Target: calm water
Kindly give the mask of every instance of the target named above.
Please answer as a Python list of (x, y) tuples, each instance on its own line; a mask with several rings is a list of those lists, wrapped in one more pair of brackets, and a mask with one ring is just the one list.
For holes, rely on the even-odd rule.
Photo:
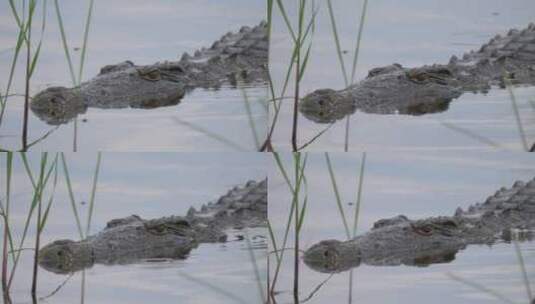
[[(151, 64), (159, 61), (177, 60), (183, 52), (193, 53), (196, 49), (209, 46), (228, 31), (235, 31), (244, 25), (255, 25), (265, 18), (265, 1), (253, 1), (235, 0), (222, 2), (213, 0), (197, 1), (141, 1), (119, 0), (115, 1), (96, 1), (94, 9), (83, 79), (87, 80), (97, 75), (101, 67), (129, 60), (137, 64)], [(198, 89), (189, 94), (176, 106), (150, 110), (130, 109), (115, 109), (105, 110), (90, 108), (87, 113), (79, 116), (78, 150), (193, 151), (216, 151), (237, 149), (220, 142), (194, 128), (176, 122), (175, 118), (235, 142), (244, 150), (256, 150), (255, 142), (245, 105), (244, 93), (248, 98), (251, 108), (251, 118), (258, 134), (264, 134), (267, 116), (264, 108), (259, 101), (265, 102), (267, 88), (263, 83), (248, 87), (211, 90)], [(39, 62), (31, 83), (31, 96), (50, 86), (72, 86), (60, 36), (54, 4), (49, 0), (47, 15), (47, 26)], [(82, 46), (84, 25), (88, 1), (77, 0), (73, 1), (60, 1), (63, 19), (74, 65), (77, 72), (80, 52), (73, 50)], [(18, 30), (7, 1), (3, 1), (0, 5), (0, 86), (5, 91)], [(10, 99), (5, 118), (0, 128), (0, 147), (14, 149), (21, 146), (23, 99), (18, 96)], [(74, 126), (70, 123), (61, 127), (33, 149), (39, 150), (72, 150)], [(30, 140), (37, 139), (52, 128), (30, 113), (29, 132)], [(21, 56), (17, 68), (12, 93), (22, 94), (24, 90), (24, 63)], [(40, 32), (42, 11), (39, 5), (33, 34), (37, 42)]]
[[(242, 184), (248, 180), (265, 178), (265, 155), (242, 153), (231, 154), (149, 153), (104, 153), (102, 161), (91, 233), (101, 230), (109, 220), (134, 214), (147, 218), (185, 214), (190, 206), (198, 208), (204, 203), (218, 198), (234, 186)], [(260, 303), (261, 299), (247, 242), (237, 240), (245, 231), (232, 231), (228, 243), (214, 244), (204, 244), (193, 250), (187, 259), (157, 263), (140, 262), (136, 264), (115, 266), (96, 265), (85, 272), (85, 303), (145, 303), (155, 301), (159, 303), (175, 303), (178, 299), (182, 303), (236, 303), (238, 298), (242, 303)], [(77, 239), (78, 234), (63, 177), (60, 173), (56, 197), (43, 237), (43, 244), (62, 238)], [(13, 182), (12, 211), (16, 240), (20, 237), (31, 196), (31, 186), (17, 154)], [(95, 160), (95, 154), (67, 154), (76, 201), (89, 201)], [(12, 288), (13, 303), (30, 303), (31, 272), (33, 251), (24, 251)], [(42, 303), (75, 303), (81, 300), (82, 273), (76, 273), (58, 292)], [(248, 230), (263, 286), (266, 278), (266, 251), (267, 245), (265, 228), (257, 228)], [(66, 280), (68, 276), (57, 275), (41, 269), (39, 273), (39, 297), (45, 297)], [(86, 220), (88, 206), (80, 204), (82, 223)], [(37, 169), (39, 155), (33, 153), (29, 159)], [(25, 245), (29, 248), (34, 241), (33, 227)], [(229, 296), (219, 290), (226, 291), (233, 295)], [(6, 182), (2, 181), (2, 194)], [(221, 164), (221, 157), (225, 158), (225, 163)], [(2, 171), (5, 163), (2, 159)]]
[[(535, 21), (535, 5), (533, 1), (524, 0), (512, 1), (455, 1), (381, 0), (369, 2), (361, 44), (355, 80), (363, 79), (371, 68), (397, 63), (410, 67), (436, 63), (446, 63), (453, 54), (460, 56), (464, 52), (478, 48), (497, 33), (505, 33), (511, 28), (522, 28)], [(488, 149), (493, 147), (464, 133), (447, 128), (442, 122), (449, 123), (495, 142), (503, 149), (520, 150), (522, 146), (510, 98), (506, 90), (492, 90), (488, 95), (467, 94), (452, 102), (447, 112), (416, 117), (397, 115), (384, 116), (371, 114), (357, 113), (351, 116), (351, 129), (349, 138), (350, 150), (407, 150), (450, 149), (459, 150)], [(311, 53), (301, 85), (302, 96), (317, 89), (324, 88), (341, 89), (345, 85), (336, 52), (326, 1), (317, 1), (319, 8)], [(362, 2), (341, 0), (333, 3), (341, 48), (348, 51), (344, 56), (347, 71), (351, 69)], [(271, 47), (271, 69), (276, 88), (280, 92), (293, 46), (282, 18), (276, 13), (273, 23), (274, 31)], [(533, 98), (535, 91), (534, 87), (514, 89), (529, 145), (534, 141), (533, 109), (529, 103)], [(307, 149), (317, 151), (342, 151), (344, 147), (345, 119), (336, 124)], [(290, 149), (290, 138), (292, 122), (292, 102), (288, 100), (283, 106), (273, 143), (280, 148)], [(326, 127), (308, 120), (299, 114), (299, 142), (304, 143)], [(290, 14), (294, 17), (295, 9), (293, 2), (287, 4)], [(290, 86), (286, 95), (294, 94)]]
[[(368, 153), (357, 234), (365, 232), (379, 219), (403, 214), (413, 219), (430, 216), (452, 215), (457, 207), (465, 207), (484, 200), (502, 186), (510, 187), (515, 180), (529, 180), (535, 177), (535, 162), (529, 154), (504, 152), (492, 153), (469, 152), (461, 153), (435, 153), (429, 152), (418, 155), (406, 153)], [(437, 264), (426, 267), (376, 267), (364, 265), (353, 270), (352, 298), (354, 303), (504, 303), (447, 277), (449, 273), (494, 290), (517, 303), (527, 303), (527, 295), (513, 244), (498, 244), (491, 247), (483, 246), (471, 246), (457, 254), (457, 258), (449, 264)], [(317, 242), (328, 238), (345, 239), (345, 231), (336, 205), (329, 175), (323, 154), (310, 153), (306, 170), (309, 193), (307, 209), (301, 235), (300, 248), (305, 249)], [(354, 206), (348, 203), (355, 202), (357, 182), (361, 156), (356, 153), (347, 154), (333, 153), (331, 157), (345, 211), (351, 228), (353, 222)], [(272, 166), (269, 176), (269, 203), (270, 221), (275, 230), (276, 238), (281, 242), (291, 202), (291, 195), (277, 168)], [(349, 301), (349, 271), (332, 276), (308, 303), (341, 303)], [(277, 291), (281, 292), (277, 297), (278, 303), (292, 303), (293, 269), (293, 253), (288, 250), (279, 280)], [(303, 300), (330, 275), (315, 272), (300, 261), (300, 296)], [(535, 241), (519, 243), (533, 291), (535, 281)], [(286, 153), (283, 158), (286, 167), (291, 168), (290, 156)], [(287, 247), (293, 247), (293, 237), (291, 233)]]

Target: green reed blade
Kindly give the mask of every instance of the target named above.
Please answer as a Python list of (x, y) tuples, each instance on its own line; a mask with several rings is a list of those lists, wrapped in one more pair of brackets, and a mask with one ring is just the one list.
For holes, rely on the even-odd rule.
[(362, 193), (364, 176), (366, 160), (366, 152), (363, 152), (362, 154), (360, 170), (358, 183), (356, 203), (355, 210), (354, 219), (354, 223), (353, 228), (352, 235), (353, 239), (356, 235), (358, 225), (358, 221), (360, 210)]
[(69, 71), (73, 85), (76, 86), (77, 83), (71, 58), (68, 45), (64, 26), (60, 8), (59, 5), (58, 0), (54, 0), (56, 14), (60, 31), (62, 42), (63, 47), (66, 59), (67, 59)]
[(81, 51), (79, 70), (77, 86), (81, 85), (84, 66), (86, 56), (86, 52), (88, 39), (92, 15), (93, 10), (94, 0), (90, 0), (85, 26), (84, 33), (83, 43)]
[(341, 200), (335, 177), (330, 158), (328, 152), (325, 152), (325, 157), (333, 189), (335, 195), (336, 201), (337, 206), (342, 219), (346, 234), (348, 240), (351, 236), (350, 232), (344, 211)]
[(62, 161), (64, 175), (69, 195), (71, 205), (75, 219), (78, 230), (80, 237), (80, 239), (84, 239), (84, 235), (81, 224), (80, 218), (77, 209), (76, 204), (76, 200), (75, 200), (68, 169), (64, 153), (62, 152), (60, 156)]
[(452, 273), (446, 273), (447, 276), (452, 279), (470, 287), (477, 290), (481, 292), (489, 295), (505, 303), (515, 304), (515, 302), (509, 299), (496, 291), (481, 285), (473, 281), (465, 279), (456, 275)]
[(91, 193), (89, 204), (89, 209), (87, 221), (86, 232), (85, 236), (89, 235), (92, 218), (92, 217), (94, 210), (95, 195), (96, 193), (98, 178), (100, 169), (101, 157), (101, 152), (97, 152), (97, 159), (96, 166), (93, 178), (93, 181)]

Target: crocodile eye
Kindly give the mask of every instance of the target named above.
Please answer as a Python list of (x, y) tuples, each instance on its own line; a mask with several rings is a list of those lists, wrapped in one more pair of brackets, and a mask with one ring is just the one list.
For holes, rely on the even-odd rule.
[(429, 79), (429, 75), (427, 73), (423, 72), (413, 72), (415, 73), (410, 73), (409, 76), (410, 79), (417, 82), (424, 82)]
[(159, 81), (161, 78), (161, 74), (159, 70), (160, 69), (155, 68), (154, 69), (146, 70), (148, 69), (143, 70), (143, 69), (138, 70), (138, 72), (141, 78), (142, 78), (149, 81)]
[(161, 76), (159, 71), (157, 70), (153, 70), (155, 71), (152, 71), (146, 75), (147, 78), (154, 81), (160, 80), (160, 78)]
[(321, 111), (317, 114), (321, 117), (323, 117), (325, 113), (322, 111)]
[(319, 105), (322, 106), (324, 105), (324, 100), (320, 99), (318, 102)]
[(63, 253), (61, 250), (57, 252), (57, 255), (61, 257), (62, 255), (63, 257)]
[(325, 250), (327, 251), (324, 251), (324, 255), (325, 257), (329, 257), (330, 255), (329, 250)]

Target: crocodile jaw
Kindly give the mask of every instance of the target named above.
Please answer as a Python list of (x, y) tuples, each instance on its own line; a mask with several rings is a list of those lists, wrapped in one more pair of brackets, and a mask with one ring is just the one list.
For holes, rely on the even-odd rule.
[[(307, 249), (304, 255), (304, 261), (307, 266), (317, 271), (325, 273), (333, 273), (342, 272), (359, 266), (361, 262), (361, 256), (360, 251), (357, 246), (350, 246), (353, 248), (349, 248), (346, 246), (339, 246), (343, 242), (336, 240), (326, 240), (318, 243)], [(345, 242), (345, 244), (349, 244), (349, 242)]]
[(94, 262), (94, 257), (92, 247), (86, 242), (77, 242), (69, 240), (59, 240), (45, 246), (39, 251), (38, 258), (39, 265), (46, 270), (59, 274), (68, 274), (92, 266)]

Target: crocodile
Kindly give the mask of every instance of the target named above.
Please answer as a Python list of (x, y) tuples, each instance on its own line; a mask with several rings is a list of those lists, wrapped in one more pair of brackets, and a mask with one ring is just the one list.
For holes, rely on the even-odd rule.
[(342, 90), (319, 89), (303, 97), (299, 105), (300, 112), (308, 119), (318, 123), (333, 123), (359, 110), (366, 113), (419, 115), (442, 112), (447, 110), (451, 101), (467, 92), (478, 93), (486, 93), (493, 87), (504, 88), (509, 85), (535, 85), (535, 24), (531, 23), (523, 30), (511, 29), (505, 36), (497, 35), (479, 49), (466, 53), (460, 58), (453, 55), (447, 64), (435, 64), (412, 68), (408, 68), (396, 63), (386, 66), (371, 69), (365, 79)]
[(235, 33), (229, 32), (213, 43), (211, 47), (198, 50), (192, 55), (184, 52), (179, 61), (158, 62), (151, 65), (137, 65), (128, 60), (117, 64), (104, 66), (98, 75), (90, 80), (72, 88), (54, 86), (37, 93), (32, 99), (30, 106), (34, 114), (43, 121), (51, 125), (58, 125), (67, 123), (79, 115), (85, 113), (88, 107), (105, 108), (143, 108), (148, 109), (178, 104), (186, 93), (196, 88), (218, 88), (224, 85), (236, 86), (241, 83), (265, 83), (267, 79), (268, 41), (267, 23), (263, 21), (259, 25), (252, 27), (245, 26)]
[(370, 231), (345, 241), (331, 239), (318, 242), (307, 249), (304, 254), (304, 262), (312, 269), (320, 272), (333, 273), (345, 271), (363, 264), (374, 266), (395, 266), (402, 265), (422, 267), (437, 263), (445, 263), (453, 261), (457, 253), (472, 244), (477, 245), (491, 245), (500, 242), (510, 242), (514, 240), (532, 240), (535, 227), (535, 179), (525, 183), (517, 180), (511, 188), (502, 188), (493, 195), (487, 198), (485, 202), (473, 204), (466, 211), (459, 207), (452, 216), (431, 217), (418, 220), (411, 220), (403, 215), (376, 221)]
[(54, 241), (44, 246), (39, 250), (38, 257), (39, 265), (46, 270), (60, 274), (67, 274), (91, 267), (95, 264), (103, 264), (108, 265), (133, 263), (144, 260), (175, 259), (185, 259), (192, 249), (203, 243), (214, 243), (227, 241), (229, 229), (240, 229), (264, 226), (267, 220), (267, 179), (260, 181), (250, 181), (241, 187), (234, 187), (216, 201), (205, 204), (198, 210), (191, 207), (185, 216), (172, 216), (146, 220), (136, 215), (110, 220), (102, 231), (79, 241), (63, 239)]

